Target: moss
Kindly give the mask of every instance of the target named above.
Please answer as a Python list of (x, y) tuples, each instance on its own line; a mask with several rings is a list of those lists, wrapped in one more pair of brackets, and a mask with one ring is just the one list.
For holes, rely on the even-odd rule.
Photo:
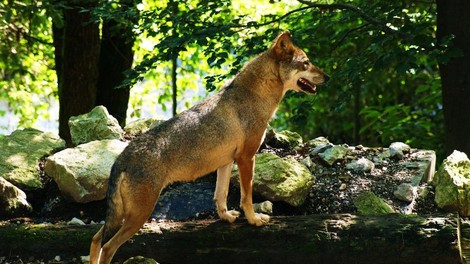
[(368, 215), (377, 215), (382, 214), (395, 213), (394, 211), (387, 203), (370, 191), (360, 193), (357, 198), (353, 201), (357, 209), (359, 214)]
[(92, 231), (90, 233), (90, 226), (82, 227), (59, 227), (41, 224), (33, 225), (13, 225), (1, 226), (0, 231), (0, 255), (5, 255), (26, 254), (25, 249), (30, 254), (39, 257), (48, 257), (56, 255), (67, 256), (75, 256), (88, 255), (88, 252), (82, 250), (88, 248), (95, 229), (97, 230), (101, 226), (91, 227)]

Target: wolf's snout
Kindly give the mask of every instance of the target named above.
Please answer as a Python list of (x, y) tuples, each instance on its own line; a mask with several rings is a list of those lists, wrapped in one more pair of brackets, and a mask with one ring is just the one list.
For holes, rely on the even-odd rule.
[(324, 83), (328, 82), (330, 79), (330, 77), (326, 74), (325, 73), (323, 77), (324, 79)]

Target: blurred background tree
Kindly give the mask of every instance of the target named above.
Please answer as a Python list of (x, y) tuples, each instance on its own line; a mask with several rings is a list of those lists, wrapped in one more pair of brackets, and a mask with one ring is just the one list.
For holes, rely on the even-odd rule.
[[(81, 28), (70, 31), (71, 46), (81, 53), (85, 62), (80, 76), (71, 77), (76, 88), (69, 88), (70, 93), (79, 89), (89, 92), (71, 96), (69, 100), (84, 107), (74, 114), (101, 103), (111, 109), (114, 101), (119, 101), (111, 112), (124, 124), (126, 117), (135, 118), (152, 114), (162, 115), (153, 106), (161, 105), (163, 111), (180, 112), (221, 86), (224, 80), (234, 75), (247, 60), (265, 49), (280, 31), (290, 29), (296, 44), (307, 52), (312, 61), (332, 77), (331, 82), (319, 88), (319, 93), (313, 97), (292, 93), (288, 93), (271, 125), (276, 128), (296, 130), (306, 138), (325, 136), (335, 143), (360, 144), (370, 146), (386, 146), (394, 141), (403, 141), (415, 147), (436, 150), (441, 158), (446, 152), (458, 147), (470, 154), (470, 140), (459, 135), (455, 144), (456, 132), (444, 128), (456, 123), (449, 124), (443, 113), (459, 96), (450, 96), (449, 101), (442, 101), (442, 91), (446, 91), (446, 83), (441, 85), (442, 68), (447, 66), (450, 72), (456, 59), (467, 65), (458, 31), (451, 28), (436, 36), (437, 27), (470, 20), (459, 12), (440, 12), (442, 24), (437, 23), (437, 12), (444, 6), (453, 6), (445, 1), (367, 1), (353, 0), (336, 3), (329, 1), (257, 1), (226, 0), (176, 1), (127, 0), (107, 1), (77, 0), (44, 2), (4, 1), (0, 4), (3, 19), (0, 28), (4, 34), (0, 36), (2, 88), (0, 98), (8, 101), (12, 110), (20, 117), (20, 126), (29, 126), (48, 107), (41, 100), (58, 94), (61, 107), (72, 107), (60, 98), (66, 95), (60, 92), (67, 85), (61, 77), (67, 60), (66, 44), (56, 44), (57, 36), (67, 36), (67, 12), (79, 17)], [(86, 27), (97, 29), (101, 53), (92, 51), (85, 52), (85, 48), (96, 40), (96, 32), (88, 42), (77, 34)], [(470, 124), (464, 112), (451, 114), (468, 135), (465, 124)], [(52, 74), (54, 45), (59, 90), (55, 85), (56, 80)], [(94, 83), (87, 88), (80, 78), (87, 70), (91, 72), (84, 75)], [(451, 78), (463, 81), (468, 76), (459, 75)], [(111, 54), (105, 54), (114, 47), (122, 47)], [(30, 102), (31, 94), (40, 99)], [(40, 69), (33, 67), (34, 62), (45, 69)], [(37, 113), (36, 115), (28, 115), (27, 111)], [(35, 80), (27, 82), (25, 76)], [(120, 57), (120, 62), (112, 61)]]

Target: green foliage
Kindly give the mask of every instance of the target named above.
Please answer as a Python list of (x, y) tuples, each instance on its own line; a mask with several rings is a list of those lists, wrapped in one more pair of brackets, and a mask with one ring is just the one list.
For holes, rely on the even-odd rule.
[[(436, 43), (436, 4), (432, 1), (369, 1), (349, 0), (339, 4), (324, 0), (313, 1), (301, 0), (295, 1), (227, 0), (154, 1), (147, 0), (138, 5), (140, 15), (120, 7), (123, 1), (103, 1), (94, 11), (97, 20), (117, 18), (124, 23), (134, 17), (140, 18), (133, 28), (138, 36), (136, 42), (136, 65), (132, 71), (127, 72), (129, 78), (123, 85), (135, 84), (130, 98), (131, 117), (143, 116), (143, 105), (160, 105), (165, 109), (172, 97), (171, 82), (171, 60), (177, 58), (178, 93), (179, 111), (189, 107), (206, 95), (200, 88), (205, 87), (208, 93), (220, 88), (224, 80), (233, 76), (248, 59), (265, 50), (279, 32), (289, 29), (296, 44), (305, 50), (313, 62), (332, 77), (329, 83), (320, 87), (317, 96), (288, 93), (272, 123), (275, 128), (287, 128), (298, 132), (307, 138), (325, 136), (335, 143), (342, 143), (385, 146), (394, 141), (403, 141), (415, 147), (443, 151), (443, 120), (440, 83), (437, 62), (444, 63), (463, 54), (452, 46), (452, 36), (441, 43)], [(61, 17), (51, 11), (55, 7), (44, 8), (45, 3), (32, 1), (27, 2), (3, 1), (0, 5), (2, 14), (0, 47), (1, 85), (9, 89), (0, 89), (0, 98), (7, 99), (22, 116), (31, 116), (24, 104), (36, 96), (45, 99), (55, 91), (50, 84), (56, 81), (52, 70), (52, 52), (50, 30), (51, 20), (60, 25)], [(26, 31), (17, 29), (25, 25), (35, 25)], [(42, 69), (34, 65), (40, 61)]]
[[(8, 102), (9, 107), (19, 118), (19, 127), (31, 127), (39, 116), (49, 118), (49, 102), (54, 99), (55, 92), (54, 85), (56, 81), (56, 76), (53, 70), (53, 51), (52, 38), (50, 34), (51, 21), (46, 14), (45, 3), (31, 0), (21, 1), (10, 1), (2, 0), (0, 4), (0, 45), (0, 100)], [(6, 113), (0, 113), (1, 117)]]
[[(152, 53), (145, 57), (142, 64), (136, 67), (134, 77), (160, 63), (176, 56), (183, 59), (182, 53), (190, 48), (198, 50), (203, 57), (198, 57), (198, 67), (203, 64), (207, 90), (214, 90), (213, 82), (235, 74), (246, 59), (264, 50), (281, 30), (288, 29), (292, 32), (294, 41), (308, 53), (314, 63), (333, 77), (328, 84), (319, 88), (319, 94), (314, 97), (289, 92), (272, 123), (273, 127), (293, 129), (306, 137), (327, 136), (334, 142), (383, 146), (395, 141), (404, 141), (415, 147), (433, 149), (443, 149), (443, 121), (440, 86), (437, 61), (446, 61), (450, 58), (460, 55), (458, 50), (449, 49), (451, 42), (438, 46), (435, 39), (436, 9), (434, 2), (402, 2), (378, 1), (374, 3), (350, 0), (345, 4), (330, 4), (326, 1), (302, 1), (289, 5), (275, 1), (263, 12), (256, 8), (240, 8), (238, 1), (204, 1), (180, 2), (170, 1), (144, 13), (140, 28), (152, 36), (159, 36), (159, 40)], [(214, 69), (226, 69), (225, 73), (209, 74)]]

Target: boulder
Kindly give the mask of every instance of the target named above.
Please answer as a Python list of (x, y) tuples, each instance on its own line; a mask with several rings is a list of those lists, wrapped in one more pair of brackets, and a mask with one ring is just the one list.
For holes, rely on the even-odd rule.
[(124, 132), (115, 118), (108, 113), (107, 109), (103, 106), (97, 106), (88, 113), (82, 115), (70, 117), (68, 124), (69, 124), (72, 141), (73, 144), (77, 145), (97, 140), (112, 139), (120, 139)]
[(132, 136), (135, 136), (143, 133), (154, 127), (155, 127), (164, 122), (163, 120), (159, 120), (155, 118), (141, 118), (130, 122), (125, 126), (124, 131), (128, 134)]
[(384, 201), (372, 192), (370, 191), (364, 191), (357, 196), (354, 201), (354, 204), (357, 209), (357, 213), (364, 215), (378, 215), (382, 214), (395, 213), (391, 206)]
[(0, 177), (0, 217), (9, 216), (19, 216), (32, 211), (31, 205), (27, 202), (25, 193), (9, 182), (2, 177)]
[[(292, 149), (303, 144), (303, 140), (302, 138), (298, 133), (287, 130), (285, 130), (278, 132), (274, 132), (274, 130), (267, 132), (268, 136), (267, 137), (271, 137), (267, 143), (270, 146), (277, 148)], [(269, 136), (269, 133), (273, 133), (273, 135)]]
[(455, 150), (452, 154), (445, 159), (439, 169), (436, 173), (432, 182), (435, 187), (435, 201), (438, 207), (451, 211), (458, 211), (463, 216), (470, 216), (470, 161), (465, 153)]
[(83, 203), (103, 199), (106, 193), (109, 175), (112, 165), (117, 157), (124, 149), (128, 143), (117, 140), (103, 140), (101, 141), (94, 141), (61, 151), (47, 158), (45, 169), (46, 173), (54, 179), (64, 196), (72, 199), (73, 201)]
[[(291, 157), (281, 158), (273, 153), (258, 153), (255, 158), (256, 159), (255, 174), (253, 184), (253, 191), (259, 194), (265, 198), (272, 201), (283, 201), (293, 206), (300, 206), (305, 200), (314, 182), (314, 178), (306, 166), (297, 161)], [(239, 175), (235, 165), (232, 174), (232, 180), (236, 186), (239, 186)]]
[(50, 154), (54, 151), (65, 147), (65, 142), (56, 135), (52, 133), (29, 128), (21, 130), (17, 130), (8, 136), (0, 136), (0, 177), (4, 178), (19, 188), (26, 190), (35, 190), (43, 188), (43, 184), (40, 177), (40, 173), (39, 162), (41, 158)]

